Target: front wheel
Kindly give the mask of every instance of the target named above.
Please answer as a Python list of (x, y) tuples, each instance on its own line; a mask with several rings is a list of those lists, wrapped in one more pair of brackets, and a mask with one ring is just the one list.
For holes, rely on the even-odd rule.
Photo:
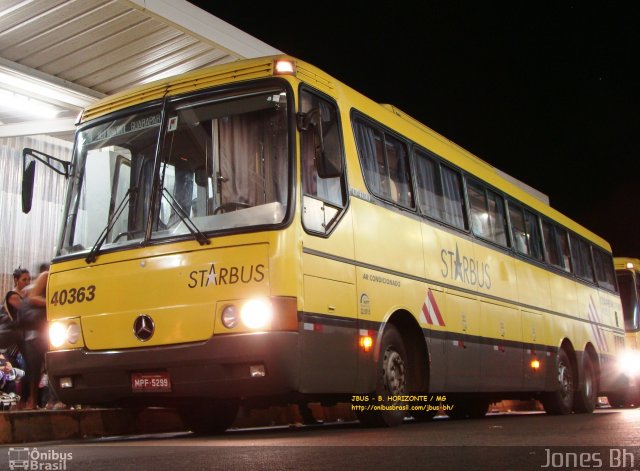
[(551, 392), (545, 393), (542, 397), (542, 402), (547, 413), (554, 415), (566, 415), (572, 412), (574, 404), (574, 391), (575, 377), (570, 360), (565, 350), (561, 349), (558, 354), (556, 364), (556, 377), (557, 381), (556, 390)]
[(408, 408), (406, 403), (398, 399), (407, 394), (407, 382), (409, 377), (407, 357), (402, 337), (394, 325), (388, 324), (382, 335), (379, 359), (377, 366), (377, 375), (376, 390), (371, 393), (375, 402), (367, 406), (367, 410), (357, 410), (356, 414), (361, 423), (368, 426), (383, 427), (390, 427), (402, 424)]

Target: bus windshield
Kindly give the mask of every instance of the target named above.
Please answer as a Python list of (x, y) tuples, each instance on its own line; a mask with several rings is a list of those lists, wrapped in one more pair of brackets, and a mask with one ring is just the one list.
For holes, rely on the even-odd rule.
[(139, 244), (148, 238), (157, 239), (173, 238), (217, 231), (241, 230), (246, 227), (278, 224), (285, 220), (289, 190), (289, 136), (286, 90), (275, 88), (222, 94), (213, 92), (166, 100), (164, 115), (160, 105), (106, 121), (82, 129), (77, 133), (73, 171), (60, 254), (67, 254), (129, 244)]

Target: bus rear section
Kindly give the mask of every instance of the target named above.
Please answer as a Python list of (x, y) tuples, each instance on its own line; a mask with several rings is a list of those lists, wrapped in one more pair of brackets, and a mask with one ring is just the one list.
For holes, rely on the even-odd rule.
[(612, 407), (640, 407), (640, 259), (625, 257), (615, 257), (614, 261), (618, 285), (621, 297), (625, 331), (625, 348), (623, 353), (619, 356), (616, 383), (618, 389), (607, 394), (608, 400)]

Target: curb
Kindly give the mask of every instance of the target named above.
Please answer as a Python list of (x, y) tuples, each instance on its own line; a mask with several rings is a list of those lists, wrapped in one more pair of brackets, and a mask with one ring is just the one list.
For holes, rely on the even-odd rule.
[(186, 429), (176, 412), (168, 409), (146, 409), (136, 413), (132, 410), (118, 409), (88, 409), (82, 410), (13, 411), (0, 414), (0, 444), (21, 443), (29, 442), (103, 437), (107, 436), (184, 431)]
[[(150, 408), (138, 411), (127, 409), (79, 409), (0, 412), (0, 444), (8, 444), (47, 441), (51, 441), (158, 433), (180, 432), (188, 430), (174, 409)], [(241, 410), (232, 428), (244, 428), (289, 425), (299, 425), (304, 422), (297, 405), (288, 405), (263, 409)], [(316, 404), (310, 404), (314, 417), (321, 422), (348, 421), (355, 419), (349, 404), (339, 404), (335, 406), (327, 407)]]
[[(175, 409), (150, 408), (137, 411), (130, 409), (74, 409), (0, 412), (0, 444), (5, 444), (107, 437), (112, 436), (178, 432), (188, 431)], [(290, 405), (261, 409), (241, 410), (232, 428), (244, 428), (289, 425), (299, 425), (305, 422), (297, 405)], [(312, 402), (309, 406), (315, 419), (325, 423), (357, 420), (349, 404), (339, 404), (332, 406), (324, 406)], [(542, 410), (540, 404), (534, 401), (504, 401), (492, 405), (491, 412), (504, 412), (521, 410)]]

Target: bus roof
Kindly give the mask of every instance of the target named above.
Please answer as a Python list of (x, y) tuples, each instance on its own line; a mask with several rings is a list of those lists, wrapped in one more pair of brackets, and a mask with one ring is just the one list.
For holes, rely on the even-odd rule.
[(636, 258), (626, 257), (614, 257), (614, 265), (616, 270), (632, 269), (636, 271), (640, 272), (640, 259)]
[(393, 105), (381, 104), (377, 103), (310, 64), (287, 55), (276, 55), (238, 61), (200, 69), (128, 89), (100, 100), (86, 108), (82, 113), (80, 122), (84, 122), (124, 108), (163, 98), (224, 84), (280, 75), (276, 70), (276, 63), (281, 60), (288, 60), (295, 63), (293, 75), (302, 80), (330, 93), (346, 98), (352, 107), (364, 106), (363, 112), (377, 111), (375, 116), (402, 134), (447, 160), (517, 199), (548, 217), (610, 252), (611, 246), (603, 239), (551, 207), (547, 196), (526, 184), (503, 172), (446, 138)]

